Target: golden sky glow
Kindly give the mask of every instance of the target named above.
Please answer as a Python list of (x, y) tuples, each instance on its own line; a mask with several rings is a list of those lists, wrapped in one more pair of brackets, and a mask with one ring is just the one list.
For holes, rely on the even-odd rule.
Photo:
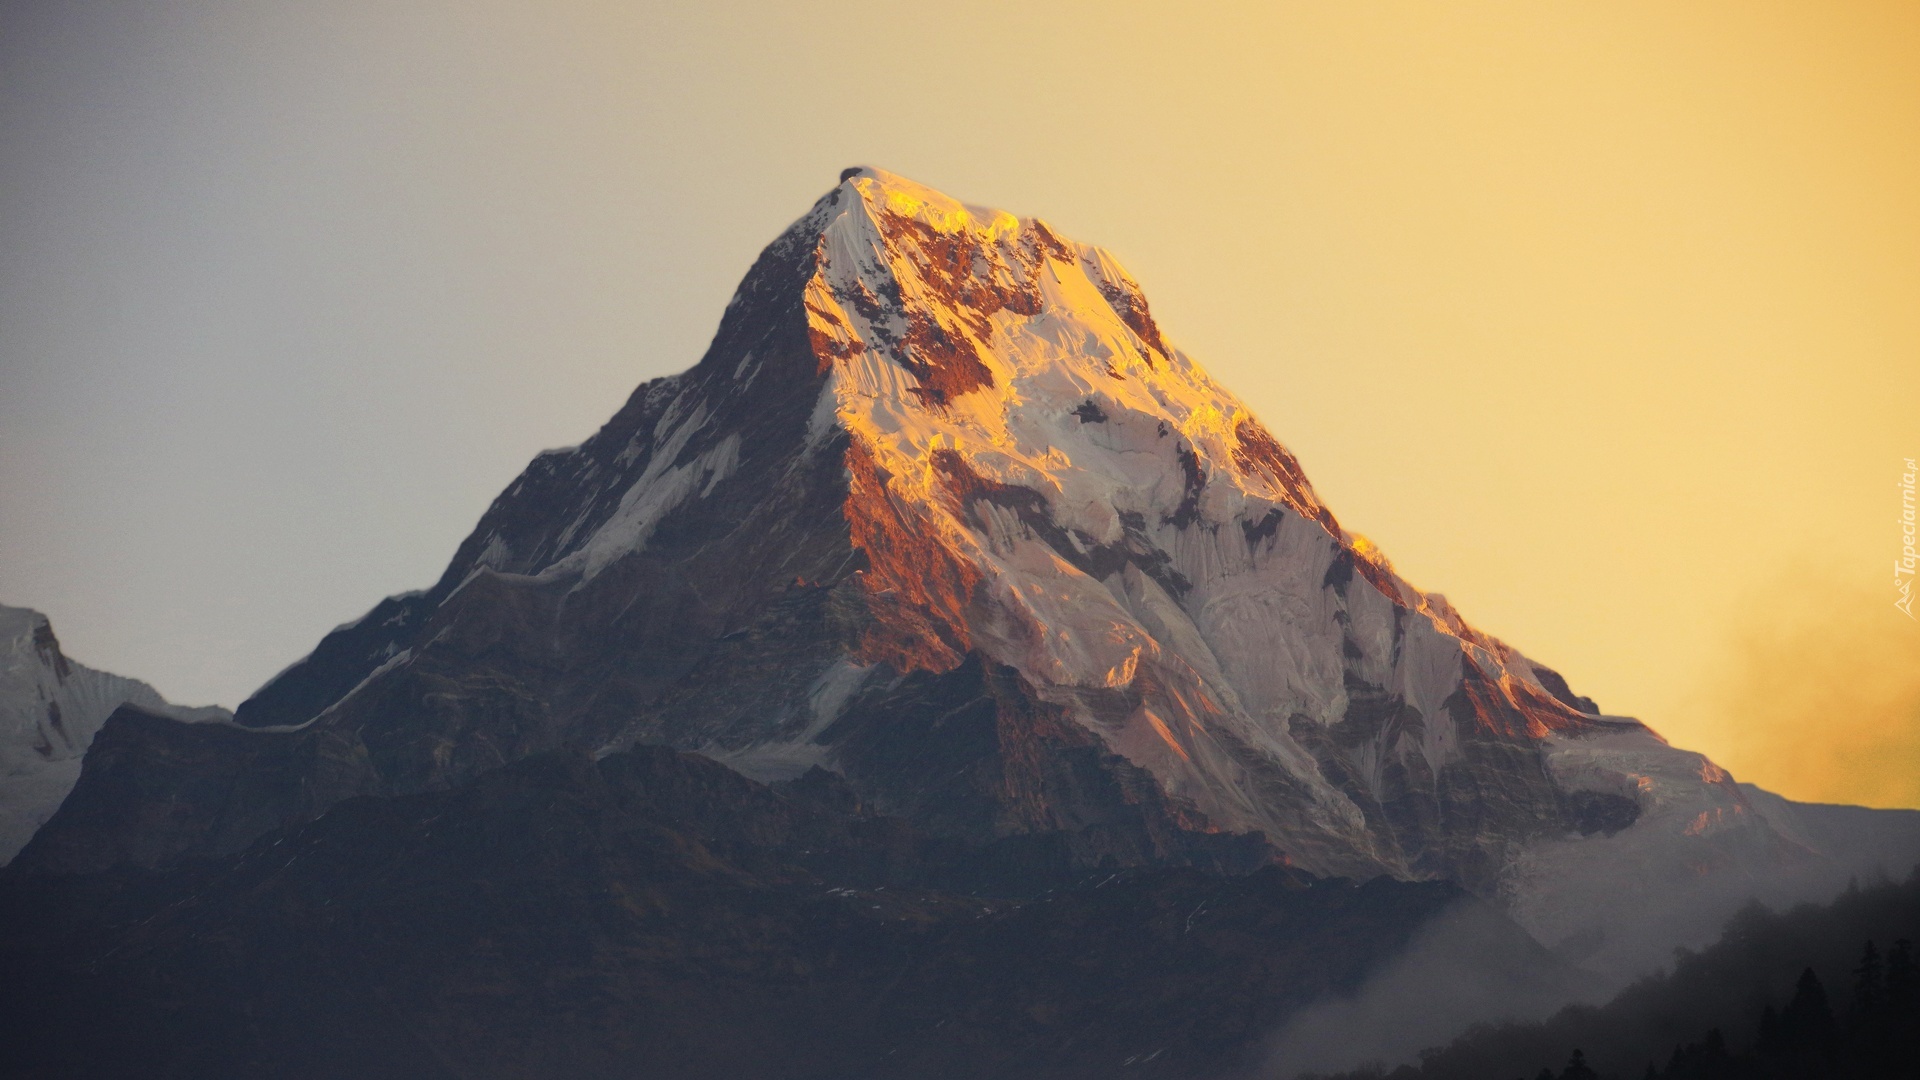
[(1694, 744), (1712, 746), (1721, 764), (1737, 775), (1811, 801), (1852, 802), (1880, 806), (1920, 806), (1920, 667), (1920, 634), (1904, 621), (1883, 618), (1884, 588), (1856, 589), (1811, 566), (1795, 566), (1784, 571), (1743, 605), (1738, 627), (1710, 658), (1706, 676), (1677, 709)]
[(428, 583), (490, 498), (539, 447), (578, 441), (642, 379), (690, 365), (754, 253), (851, 164), (874, 163), (967, 200), (1037, 216), (1122, 258), (1153, 300), (1160, 325), (1288, 441), (1342, 522), (1374, 539), (1410, 579), (1567, 676), (1575, 688), (1790, 796), (1920, 806), (1920, 628), (1892, 609), (1899, 460), (1920, 451), (1920, 4), (1281, 4), (177, 4), (112, 19), (45, 6), (8, 24), (12, 55), (0, 219), (8, 240), (0, 303), (0, 486), (0, 600), (48, 609), (76, 657), (150, 679), (175, 697), (233, 700), (382, 594)]

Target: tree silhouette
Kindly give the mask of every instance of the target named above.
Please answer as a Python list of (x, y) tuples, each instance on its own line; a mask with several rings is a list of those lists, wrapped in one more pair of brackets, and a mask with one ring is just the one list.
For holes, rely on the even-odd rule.
[[(1535, 1080), (1584, 1080), (1605, 1069), (1608, 1080), (1645, 1075), (1646, 1080), (1876, 1080), (1920, 1076), (1920, 961), (1913, 942), (1920, 939), (1920, 873), (1919, 869), (1903, 882), (1860, 887), (1825, 907), (1806, 905), (1780, 913), (1753, 904), (1732, 918), (1720, 941), (1703, 953), (1680, 953), (1673, 971), (1632, 986), (1606, 1006), (1571, 1006), (1543, 1022), (1478, 1027), (1447, 1047), (1422, 1052), (1420, 1065), (1396, 1069), (1389, 1080), (1481, 1080), (1532, 1075), (1543, 1061), (1566, 1060), (1565, 1070), (1541, 1069)], [(1846, 981), (1839, 999), (1830, 998), (1819, 973)], [(1343, 1080), (1384, 1080), (1386, 1073), (1350, 1074)], [(1558, 1056), (1580, 1046), (1571, 1061)]]
[(1772, 1004), (1768, 1003), (1764, 1008), (1759, 1020), (1756, 1048), (1764, 1057), (1778, 1054), (1784, 1045), (1784, 1037), (1781, 1030), (1779, 1014)]
[(1718, 1028), (1711, 1029), (1703, 1041), (1676, 1047), (1664, 1073), (1656, 1074), (1656, 1080), (1720, 1080), (1741, 1075), (1736, 1069), (1736, 1061), (1729, 1052), (1724, 1037)]
[(1920, 974), (1915, 965), (1913, 943), (1905, 938), (1894, 943), (1888, 955), (1885, 976), (1888, 1003), (1894, 1010), (1911, 1009), (1920, 999)]
[(1797, 981), (1793, 998), (1780, 1015), (1780, 1023), (1784, 1032), (1797, 1043), (1816, 1045), (1830, 1050), (1837, 1034), (1833, 1011), (1823, 986), (1812, 968), (1804, 968)]
[(1866, 1014), (1877, 1014), (1883, 1006), (1885, 991), (1885, 970), (1874, 942), (1870, 940), (1865, 944), (1860, 961), (1854, 970), (1854, 998), (1852, 1007), (1856, 1012)]
[(1572, 1052), (1568, 1065), (1560, 1074), (1560, 1080), (1599, 1080), (1598, 1075), (1586, 1062), (1583, 1049), (1576, 1048)]

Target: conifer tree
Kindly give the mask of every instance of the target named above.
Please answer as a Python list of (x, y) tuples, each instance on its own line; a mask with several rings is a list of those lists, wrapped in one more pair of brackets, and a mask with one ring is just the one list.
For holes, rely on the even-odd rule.
[(1838, 1028), (1826, 991), (1811, 968), (1804, 969), (1796, 984), (1794, 996), (1780, 1015), (1778, 1027), (1782, 1045), (1775, 1057), (1780, 1072), (1789, 1077), (1829, 1077), (1838, 1042)]
[(1569, 1063), (1560, 1075), (1560, 1080), (1598, 1080), (1598, 1075), (1586, 1062), (1583, 1049), (1575, 1048), (1572, 1053)]
[(1865, 944), (1860, 961), (1853, 971), (1854, 979), (1854, 999), (1852, 1005), (1853, 1011), (1862, 1017), (1870, 1017), (1878, 1014), (1883, 1004), (1885, 992), (1885, 971), (1878, 951), (1873, 941), (1869, 940)]
[(1911, 1009), (1920, 999), (1920, 971), (1916, 970), (1913, 946), (1911, 940), (1901, 939), (1892, 946), (1887, 959), (1885, 980), (1889, 1005), (1897, 1011)]

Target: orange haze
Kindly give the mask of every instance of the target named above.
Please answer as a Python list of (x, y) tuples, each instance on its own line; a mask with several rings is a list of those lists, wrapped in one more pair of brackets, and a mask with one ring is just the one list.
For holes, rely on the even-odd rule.
[(1903, 619), (1885, 619), (1879, 589), (1865, 596), (1803, 567), (1749, 599), (1707, 686), (1695, 702), (1703, 743), (1714, 746), (1720, 763), (1742, 779), (1810, 801), (1848, 802), (1887, 807), (1920, 807), (1920, 633)]

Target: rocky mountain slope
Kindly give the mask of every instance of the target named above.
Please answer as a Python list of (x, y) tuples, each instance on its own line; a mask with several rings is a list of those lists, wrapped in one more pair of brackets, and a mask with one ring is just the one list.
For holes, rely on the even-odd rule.
[(130, 710), (107, 723), (75, 794), (20, 858), (31, 873), (83, 871), (233, 854), (275, 828), (313, 819), (344, 799), (447, 789), (534, 753), (602, 754), (653, 743), (697, 752), (766, 782), (824, 767), (880, 812), (961, 843), (1046, 836), (1082, 867), (1192, 866), (1237, 873), (1275, 862), (1319, 874), (1450, 881), (1507, 906), (1532, 932), (1571, 955), (1626, 964), (1627, 892), (1679, 913), (1661, 933), (1759, 882), (1831, 878), (1835, 860), (1761, 813), (1723, 769), (1575, 693), (1560, 675), (1467, 623), (1440, 595), (1419, 591), (1319, 501), (1296, 459), (1241, 403), (1163, 335), (1140, 288), (1106, 251), (1065, 240), (1040, 221), (966, 205), (893, 174), (857, 168), (764, 251), (732, 299), (708, 353), (687, 373), (643, 384), (604, 428), (578, 447), (544, 453), (494, 502), (433, 588), (383, 601), (241, 705), (234, 725), (187, 727)]
[(170, 705), (147, 683), (89, 668), (66, 657), (47, 617), (30, 609), (0, 606), (0, 866), (9, 862), (62, 803), (80, 775), (82, 758), (102, 724), (114, 710), (127, 703), (176, 720), (195, 721), (230, 718), (226, 710), (215, 707), (187, 708)]
[(1015, 836), (980, 847), (934, 837), (860, 807), (841, 783), (818, 771), (774, 791), (701, 757), (642, 747), (592, 760), (559, 753), (534, 755), (447, 792), (342, 802), (317, 821), (268, 834), (246, 852), (161, 870), (0, 881), (0, 1074), (19, 1077), (413, 1077), (1099, 1078), (1229, 1076), (1259, 1063), (1266, 1033), (1306, 1002), (1353, 988), (1439, 914), (1476, 921), (1511, 993), (1562, 998), (1579, 982), (1512, 924), (1447, 883), (1330, 882), (1276, 867), (1229, 879), (1188, 868), (1092, 872), (1074, 869), (1064, 845)]

